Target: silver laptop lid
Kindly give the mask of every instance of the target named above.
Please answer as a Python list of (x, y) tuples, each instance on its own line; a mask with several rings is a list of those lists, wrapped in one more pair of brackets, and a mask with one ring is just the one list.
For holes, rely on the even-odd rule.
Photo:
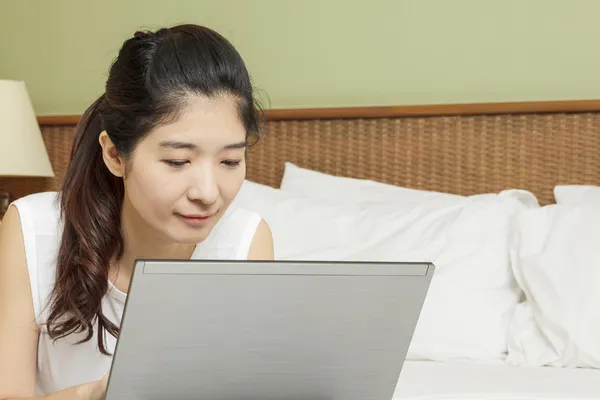
[(430, 263), (302, 262), (290, 261), (219, 261), (215, 260), (165, 261), (139, 260), (134, 270), (112, 368), (106, 400), (155, 399), (269, 400), (273, 399), (332, 400), (388, 400), (392, 397), (434, 270)]

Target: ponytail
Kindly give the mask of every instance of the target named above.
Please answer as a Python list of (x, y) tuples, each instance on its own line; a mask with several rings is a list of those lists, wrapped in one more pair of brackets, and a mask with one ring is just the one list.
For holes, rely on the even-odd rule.
[(120, 328), (105, 317), (102, 311), (102, 300), (108, 289), (109, 266), (113, 257), (120, 258), (123, 252), (123, 241), (120, 231), (121, 208), (124, 191), (122, 180), (112, 174), (104, 164), (101, 147), (98, 138), (103, 129), (102, 110), (106, 103), (104, 94), (85, 111), (75, 130), (70, 163), (64, 179), (60, 194), (60, 212), (64, 226), (58, 254), (55, 284), (50, 297), (51, 303), (47, 326), (49, 336), (55, 340), (77, 332), (85, 332), (85, 337), (77, 343), (88, 342), (94, 334), (94, 323), (98, 322), (97, 331), (98, 347), (102, 354), (110, 355), (105, 347), (104, 330), (117, 338)]

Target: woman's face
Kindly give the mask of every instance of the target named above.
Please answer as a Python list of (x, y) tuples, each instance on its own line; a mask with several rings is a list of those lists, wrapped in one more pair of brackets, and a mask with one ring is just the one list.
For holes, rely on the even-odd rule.
[(125, 189), (125, 201), (134, 213), (134, 219), (142, 219), (149, 228), (175, 242), (185, 244), (199, 243), (206, 238), (240, 190), (246, 175), (245, 153), (246, 147), (246, 132), (238, 114), (236, 100), (228, 95), (210, 99), (198, 96), (193, 98), (177, 120), (169, 124), (158, 126), (139, 142), (130, 159), (124, 181)]

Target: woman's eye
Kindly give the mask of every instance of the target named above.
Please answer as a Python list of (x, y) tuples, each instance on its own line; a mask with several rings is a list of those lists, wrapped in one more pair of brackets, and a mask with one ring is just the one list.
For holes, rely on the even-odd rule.
[(240, 165), (241, 161), (242, 160), (226, 160), (222, 162), (222, 163), (229, 167), (236, 167)]
[(179, 168), (185, 166), (183, 165), (187, 164), (187, 161), (169, 160), (165, 160), (165, 163), (173, 167)]

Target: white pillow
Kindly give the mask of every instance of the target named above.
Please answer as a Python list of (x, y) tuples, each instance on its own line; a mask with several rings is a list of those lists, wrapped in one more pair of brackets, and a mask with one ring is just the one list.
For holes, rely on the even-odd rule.
[(385, 202), (351, 201), (328, 201), (322, 198), (303, 196), (250, 183), (245, 184), (237, 201), (242, 206), (261, 212), (273, 231), (276, 259), (382, 261), (433, 261), (437, 268), (408, 355), (408, 359), (449, 360), (504, 360), (507, 349), (506, 336), (509, 322), (521, 294), (510, 269), (508, 246), (513, 215), (524, 208), (522, 202), (509, 192), (498, 195), (413, 197), (411, 201)]
[(349, 199), (353, 201), (388, 201), (392, 200), (401, 201), (410, 201), (433, 197), (454, 198), (463, 196), (453, 194), (413, 189), (401, 187), (369, 180), (335, 176), (299, 167), (286, 161), (283, 176), (280, 186), (281, 190), (299, 195), (304, 195), (328, 200)]
[(554, 189), (554, 196), (557, 204), (567, 205), (590, 204), (600, 205), (600, 186), (582, 185), (557, 185)]
[(507, 349), (507, 333), (510, 321), (521, 294), (512, 274), (508, 249), (511, 233), (511, 219), (525, 207), (509, 194), (472, 196), (464, 199), (448, 199), (434, 198), (409, 204), (380, 204), (368, 206), (360, 211), (354, 230), (355, 234), (351, 243), (343, 250), (342, 259), (373, 261), (432, 261), (437, 267), (407, 358), (441, 361), (458, 360), (477, 360), (481, 361), (504, 360)]
[(591, 367), (600, 368), (600, 206), (579, 205), (575, 206), (556, 204), (523, 213), (517, 221), (518, 233), (515, 237), (515, 249), (513, 265), (516, 277), (526, 296), (526, 301), (518, 306), (510, 329), (508, 362), (521, 365), (569, 367)]

